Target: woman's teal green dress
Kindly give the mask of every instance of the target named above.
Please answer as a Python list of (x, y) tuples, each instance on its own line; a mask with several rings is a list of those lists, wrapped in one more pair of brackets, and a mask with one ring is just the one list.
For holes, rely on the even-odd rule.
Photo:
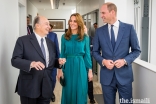
[(64, 77), (66, 82), (65, 85), (62, 90), (62, 95), (61, 104), (87, 104), (87, 100), (88, 84), (88, 69), (92, 69), (92, 65), (90, 55), (89, 38), (86, 34), (81, 42), (77, 40), (78, 36), (77, 34), (73, 34), (70, 40), (66, 40), (64, 37), (64, 35), (62, 35), (61, 42), (61, 58), (66, 58), (66, 62), (63, 69)]

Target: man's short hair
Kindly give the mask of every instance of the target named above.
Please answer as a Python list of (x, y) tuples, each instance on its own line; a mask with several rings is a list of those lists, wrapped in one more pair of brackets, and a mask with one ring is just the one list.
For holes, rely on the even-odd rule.
[(68, 30), (69, 29), (65, 29), (65, 34)]
[(51, 29), (53, 29), (53, 25), (51, 23), (50, 25)]
[(95, 25), (97, 25), (97, 23), (92, 24)]
[(37, 15), (34, 20), (33, 27), (35, 30), (35, 26), (38, 22), (39, 24), (40, 19), (39, 15), (38, 17)]

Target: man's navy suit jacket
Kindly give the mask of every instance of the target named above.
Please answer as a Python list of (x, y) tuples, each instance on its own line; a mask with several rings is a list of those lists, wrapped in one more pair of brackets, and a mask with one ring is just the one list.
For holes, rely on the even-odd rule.
[[(114, 75), (115, 75), (118, 81), (121, 85), (124, 85), (132, 82), (133, 80), (132, 63), (139, 55), (141, 51), (140, 52), (140, 47), (138, 41), (137, 35), (134, 29), (133, 25), (132, 25), (125, 23), (119, 21), (119, 27), (118, 34), (115, 46), (114, 51), (113, 50), (110, 39), (108, 29), (108, 24), (105, 25), (99, 28), (97, 28), (95, 36), (93, 42), (93, 55), (94, 57), (101, 66), (100, 75), (100, 80), (101, 84), (106, 85), (110, 85), (111, 82)], [(107, 69), (105, 65), (104, 67), (102, 64), (102, 60), (104, 59), (111, 60), (115, 61), (119, 59), (125, 59), (127, 63), (127, 64), (120, 68), (115, 67), (111, 70)]]
[(54, 43), (50, 40), (46, 38), (46, 41), (49, 53), (49, 63), (48, 67), (42, 70), (36, 70), (35, 68), (31, 68), (30, 70), (30, 65), (32, 61), (36, 61), (36, 62), (40, 61), (41, 62), (46, 66), (46, 62), (42, 53), (40, 46), (34, 33), (33, 34), (20, 37), (18, 39), (15, 46), (13, 53), (12, 60), (11, 58), (12, 66), (13, 66), (19, 69), (20, 69), (20, 71), (19, 75), (15, 92), (18, 92), (19, 95), (31, 98), (37, 98), (40, 96), (41, 96), (45, 98), (49, 98), (52, 96), (51, 73), (52, 69), (55, 67), (59, 67), (58, 59), (56, 59), (56, 53)]
[(56, 57), (59, 58), (60, 56), (59, 46), (58, 41), (57, 34), (53, 32), (49, 32), (48, 36), (47, 34), (47, 38), (48, 38), (53, 42), (55, 43), (56, 49)]

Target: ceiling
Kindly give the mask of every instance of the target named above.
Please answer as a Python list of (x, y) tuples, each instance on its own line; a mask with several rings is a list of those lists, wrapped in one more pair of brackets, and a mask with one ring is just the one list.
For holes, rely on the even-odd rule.
[[(69, 10), (75, 9), (77, 4), (81, 1), (83, 0), (55, 0), (60, 2), (57, 4), (59, 4), (58, 9), (71, 9)], [(28, 0), (38, 9), (45, 9), (43, 10), (47, 9), (51, 9), (51, 4), (50, 0)], [(54, 0), (53, 0), (54, 2), (56, 1)]]

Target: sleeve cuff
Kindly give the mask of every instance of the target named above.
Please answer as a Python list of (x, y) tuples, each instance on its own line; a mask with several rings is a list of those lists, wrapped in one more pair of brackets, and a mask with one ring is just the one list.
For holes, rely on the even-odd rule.
[(127, 63), (125, 59), (123, 59), (125, 63), (126, 66), (127, 64)]
[(103, 63), (104, 58), (102, 61), (102, 66), (105, 66)]

